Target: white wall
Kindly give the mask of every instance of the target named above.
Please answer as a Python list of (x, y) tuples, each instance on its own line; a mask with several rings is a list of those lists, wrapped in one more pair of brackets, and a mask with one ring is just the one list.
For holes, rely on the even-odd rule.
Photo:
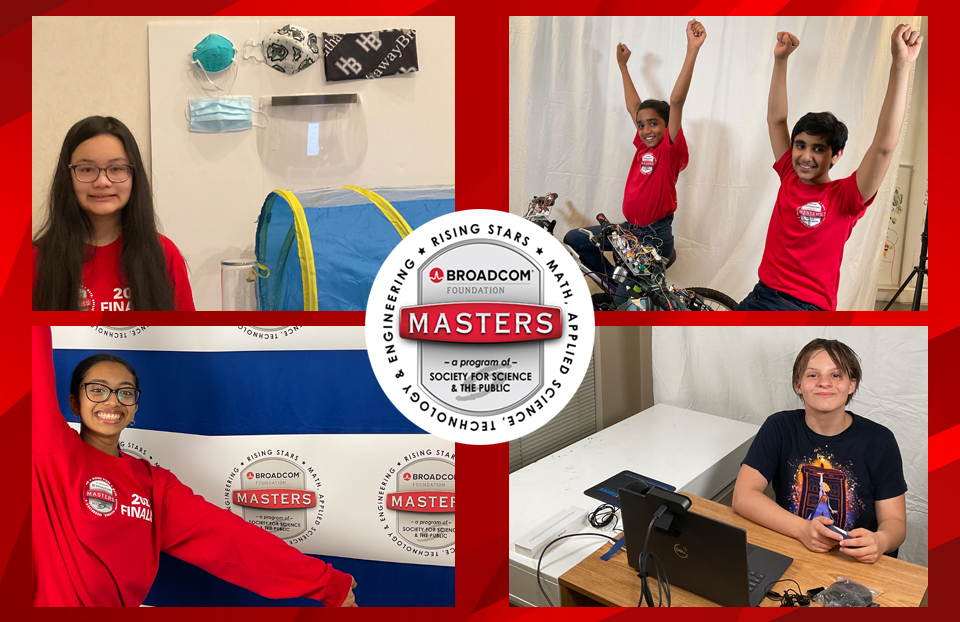
[[(219, 260), (253, 256), (257, 215), (268, 192), (275, 188), (312, 188), (351, 184), (372, 187), (454, 183), (454, 18), (429, 17), (299, 18), (175, 18), (35, 17), (33, 21), (33, 198), (34, 232), (38, 228), (45, 210), (44, 204), (62, 141), (71, 124), (89, 115), (113, 115), (128, 125), (138, 140), (153, 187), (161, 231), (176, 243), (188, 263), (198, 310), (220, 310)], [(257, 130), (227, 135), (190, 134), (183, 110), (189, 98), (207, 95), (190, 82), (188, 56), (194, 45), (213, 30), (229, 37), (242, 53), (244, 40), (258, 37), (290, 22), (316, 32), (352, 32), (399, 27), (416, 29), (420, 73), (368, 81), (326, 83), (321, 64), (289, 77), (249, 60), (241, 60), (232, 95), (273, 95), (303, 93), (360, 93), (363, 131), (350, 137), (366, 141), (364, 161), (346, 172), (288, 179), (264, 169), (257, 152)], [(148, 32), (152, 24), (175, 48), (151, 48)], [(104, 70), (106, 59), (119, 59), (119, 70)], [(159, 26), (175, 20), (178, 27)]]

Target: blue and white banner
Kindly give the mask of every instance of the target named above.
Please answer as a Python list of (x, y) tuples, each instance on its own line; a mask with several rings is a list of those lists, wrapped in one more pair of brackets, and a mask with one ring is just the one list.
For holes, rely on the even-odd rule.
[[(331, 560), (335, 567), (350, 572), (365, 589), (362, 605), (453, 605), (455, 533), (455, 444), (425, 433), (402, 416), (384, 395), (369, 365), (362, 327), (53, 327), (54, 360), (61, 408), (72, 423), (67, 400), (71, 373), (79, 360), (105, 350), (125, 358), (137, 372), (142, 392), (134, 426), (121, 433), (121, 449), (167, 469), (210, 502), (268, 530), (305, 553)], [(197, 597), (184, 603), (169, 582), (182, 581), (182, 567), (171, 573), (166, 567), (184, 562), (166, 560), (147, 605), (276, 605), (278, 601), (236, 599), (235, 589), (201, 572), (212, 581), (206, 590), (183, 586)], [(433, 585), (412, 595), (410, 585)]]

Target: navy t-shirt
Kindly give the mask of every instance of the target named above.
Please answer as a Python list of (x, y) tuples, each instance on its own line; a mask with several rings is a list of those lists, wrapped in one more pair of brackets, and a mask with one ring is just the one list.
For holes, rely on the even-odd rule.
[[(821, 436), (806, 426), (804, 409), (774, 413), (762, 425), (743, 462), (760, 472), (773, 486), (777, 503), (785, 509), (808, 520), (820, 515), (830, 517), (836, 526), (847, 531), (861, 527), (876, 532), (878, 526), (874, 502), (905, 494), (907, 487), (903, 474), (901, 454), (893, 433), (886, 427), (852, 413), (853, 422), (847, 429), (835, 436)], [(887, 554), (896, 557), (897, 550)]]

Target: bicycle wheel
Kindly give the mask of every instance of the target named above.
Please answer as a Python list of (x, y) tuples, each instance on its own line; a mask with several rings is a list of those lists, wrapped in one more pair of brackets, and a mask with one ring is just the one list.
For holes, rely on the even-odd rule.
[(689, 287), (685, 290), (698, 294), (703, 299), (706, 306), (715, 311), (733, 311), (737, 310), (738, 303), (727, 295), (713, 289), (697, 287)]

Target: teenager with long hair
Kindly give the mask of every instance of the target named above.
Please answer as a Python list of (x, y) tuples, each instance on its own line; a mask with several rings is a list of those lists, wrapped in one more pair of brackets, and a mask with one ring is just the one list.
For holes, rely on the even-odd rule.
[(78, 122), (68, 131), (61, 149), (49, 196), (47, 217), (33, 240), (34, 271), (33, 310), (195, 310), (185, 263), (179, 251), (171, 241), (158, 233), (151, 191), (137, 143), (129, 129), (116, 118), (93, 116)]
[(313, 557), (308, 557), (276, 536), (201, 498), (169, 471), (119, 451), (121, 430), (135, 422), (140, 394), (139, 378), (128, 362), (110, 354), (97, 354), (81, 361), (74, 370), (70, 385), (69, 406), (80, 423), (79, 436), (67, 423), (60, 411), (55, 388), (51, 333), (49, 327), (33, 327), (32, 541), (33, 575), (32, 603), (36, 606), (139, 606), (147, 595), (157, 572), (161, 551), (198, 566), (216, 576), (270, 598), (309, 597), (330, 606), (355, 606), (352, 577)]

